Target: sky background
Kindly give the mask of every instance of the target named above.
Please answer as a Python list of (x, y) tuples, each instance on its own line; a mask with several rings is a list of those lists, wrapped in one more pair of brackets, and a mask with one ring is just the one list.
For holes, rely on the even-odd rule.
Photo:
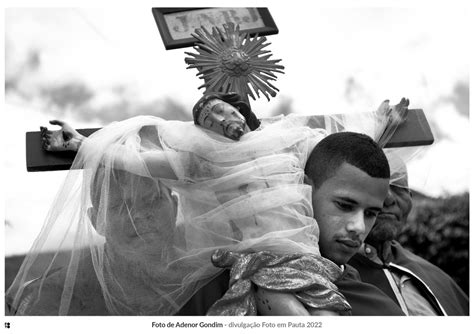
[[(191, 107), (203, 92), (197, 89), (201, 84), (194, 70), (186, 70), (183, 53), (192, 49), (165, 50), (151, 12), (151, 5), (144, 6), (88, 8), (5, 8), (5, 102), (2, 114), (3, 134), (3, 187), (5, 202), (5, 255), (25, 253), (40, 230), (46, 214), (67, 172), (26, 173), (25, 156), (25, 131), (36, 131), (51, 119), (69, 120), (75, 127), (97, 127), (140, 114), (150, 114), (172, 119), (191, 120)], [(413, 6), (404, 8), (388, 7), (314, 5), (307, 8), (300, 6), (284, 6), (258, 0), (255, 5), (268, 7), (279, 29), (279, 34), (268, 37), (274, 58), (282, 59), (285, 70), (276, 83), (281, 92), (269, 102), (264, 99), (250, 102), (258, 117), (266, 117), (288, 110), (303, 114), (315, 114), (372, 111), (386, 98), (395, 104), (404, 96), (410, 98), (412, 108), (423, 108), (435, 136), (435, 143), (421, 152), (408, 166), (411, 187), (430, 196), (447, 196), (469, 190), (470, 141), (469, 128), (469, 44), (473, 39), (468, 33), (468, 10), (461, 6), (439, 7)], [(171, 1), (167, 6), (177, 6)]]

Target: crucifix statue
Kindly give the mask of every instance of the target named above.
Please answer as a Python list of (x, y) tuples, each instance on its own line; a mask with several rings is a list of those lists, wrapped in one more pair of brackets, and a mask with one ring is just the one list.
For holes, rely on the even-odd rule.
[[(276, 80), (276, 73), (283, 73), (284, 66), (279, 65), (280, 60), (270, 60), (271, 55), (269, 50), (264, 50), (269, 44), (265, 37), (255, 36), (251, 38), (248, 33), (244, 34), (235, 26), (235, 22), (242, 23), (249, 21), (258, 21), (258, 14), (262, 17), (263, 22), (271, 28), (261, 27), (255, 30), (259, 33), (268, 34), (278, 33), (278, 29), (266, 8), (250, 8), (243, 12), (244, 8), (238, 8), (234, 10), (230, 8), (219, 10), (223, 18), (220, 22), (228, 22), (225, 26), (217, 27), (212, 25), (216, 22), (206, 10), (199, 8), (154, 8), (153, 13), (160, 29), (161, 34), (167, 49), (194, 46), (196, 54), (185, 52), (190, 56), (185, 59), (189, 69), (198, 69), (197, 75), (205, 82), (198, 88), (204, 88), (206, 92), (237, 92), (249, 104), (249, 98), (260, 97), (260, 93), (268, 99), (276, 96), (278, 89), (270, 82)], [(26, 132), (26, 154), (27, 170), (31, 172), (69, 169), (75, 156), (74, 140), (70, 142), (72, 150), (65, 148), (64, 152), (52, 154), (42, 148), (41, 131)], [(384, 147), (398, 147), (422, 145), (430, 145), (433, 141), (433, 136), (422, 109), (411, 109), (405, 114), (406, 120), (393, 129)], [(192, 21), (185, 14), (197, 12), (200, 24), (207, 24), (210, 28), (201, 27), (192, 32)], [(324, 127), (324, 116), (315, 115), (308, 118), (308, 124), (312, 127)], [(166, 26), (166, 15), (175, 15), (182, 26), (170, 28)], [(172, 41), (169, 30), (175, 30), (187, 35), (181, 40)], [(98, 130), (98, 128), (77, 129), (77, 133), (86, 137)], [(64, 140), (68, 141), (68, 135), (72, 129), (67, 129)], [(349, 114), (340, 117), (351, 117)], [(208, 29), (212, 30), (211, 34)]]
[[(337, 210), (347, 215), (359, 210), (366, 221), (373, 222), (388, 191), (389, 165), (380, 145), (385, 147), (430, 144), (432, 137), (422, 111), (409, 110), (407, 98), (392, 108), (385, 100), (375, 114), (295, 116), (258, 119), (250, 107), (250, 99), (275, 97), (278, 89), (271, 83), (284, 68), (266, 49), (266, 37), (245, 35), (233, 21), (211, 29), (199, 28), (193, 33), (196, 53), (186, 52), (188, 68), (198, 70), (205, 92), (192, 110), (194, 123), (166, 121), (159, 118), (140, 116), (99, 129), (77, 130), (62, 121), (52, 121), (62, 129), (54, 132), (43, 127), (39, 133), (27, 134), (27, 170), (83, 169), (78, 173), (71, 171), (47, 219), (46, 226), (35, 246), (39, 248), (52, 235), (65, 231), (61, 244), (72, 237), (74, 247), (59, 280), (61, 288), (53, 313), (68, 314), (83, 302), (78, 299), (76, 281), (92, 266), (108, 313), (113, 314), (180, 314), (192, 297), (229, 268), (228, 290), (207, 306), (209, 315), (299, 314), (303, 315), (350, 314), (352, 308), (333, 283), (343, 275), (341, 267), (347, 259), (320, 252), (316, 206), (329, 197), (317, 192), (323, 187), (308, 177), (311, 168), (330, 169), (331, 153), (357, 157), (365, 166), (355, 167), (348, 163), (335, 168), (342, 171), (341, 181), (356, 198), (337, 203)], [(39, 294), (50, 288), (48, 279), (57, 274), (54, 267), (56, 255), (39, 278), (28, 278), (37, 255), (35, 251), (27, 259), (10, 290), (13, 311), (23, 315), (41, 312)], [(338, 237), (337, 244), (346, 256), (360, 246), (363, 232), (358, 231), (352, 239)], [(177, 17), (181, 25), (175, 32), (191, 25), (181, 13)], [(241, 23), (248, 23), (257, 18), (257, 11), (249, 11), (247, 19), (240, 18)], [(226, 10), (222, 17), (237, 20), (239, 11)], [(214, 22), (206, 11), (198, 9), (199, 17)], [(88, 268), (83, 259), (90, 259)]]

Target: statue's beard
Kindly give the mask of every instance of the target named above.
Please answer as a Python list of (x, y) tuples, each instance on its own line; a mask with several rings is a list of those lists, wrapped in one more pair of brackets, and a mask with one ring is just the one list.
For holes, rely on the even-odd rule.
[(235, 121), (229, 121), (223, 124), (224, 134), (227, 137), (234, 140), (239, 140), (244, 133), (244, 124), (241, 123), (243, 122)]

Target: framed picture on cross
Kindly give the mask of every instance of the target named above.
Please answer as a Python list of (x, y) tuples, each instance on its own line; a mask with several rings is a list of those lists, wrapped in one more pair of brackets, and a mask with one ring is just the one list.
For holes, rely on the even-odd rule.
[(231, 22), (239, 26), (241, 32), (248, 33), (252, 36), (257, 34), (260, 36), (269, 35), (278, 33), (278, 29), (268, 9), (266, 8), (246, 8), (242, 7), (234, 8), (226, 7), (198, 8), (182, 7), (178, 8), (160, 7), (155, 7), (151, 9), (166, 50), (188, 47), (194, 44), (196, 40), (191, 34), (198, 28), (203, 27), (209, 31), (214, 27), (221, 27), (223, 24)]

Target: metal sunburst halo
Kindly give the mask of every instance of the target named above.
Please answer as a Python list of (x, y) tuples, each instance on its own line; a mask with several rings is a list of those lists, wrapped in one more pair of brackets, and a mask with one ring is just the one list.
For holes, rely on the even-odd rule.
[(204, 79), (204, 84), (199, 87), (214, 92), (237, 92), (245, 97), (250, 96), (255, 100), (255, 94), (260, 97), (259, 91), (269, 100), (270, 96), (274, 97), (279, 90), (269, 82), (277, 79), (275, 73), (283, 73), (284, 66), (278, 64), (281, 60), (270, 60), (271, 55), (269, 50), (262, 50), (272, 43), (265, 43), (267, 38), (256, 36), (252, 38), (247, 34), (241, 34), (239, 26), (232, 23), (223, 24), (223, 30), (213, 27), (211, 33), (203, 27), (196, 29), (192, 35), (199, 41), (193, 48), (199, 53), (184, 52), (191, 57), (186, 57), (185, 61), (188, 65), (188, 69), (197, 68), (199, 79)]

